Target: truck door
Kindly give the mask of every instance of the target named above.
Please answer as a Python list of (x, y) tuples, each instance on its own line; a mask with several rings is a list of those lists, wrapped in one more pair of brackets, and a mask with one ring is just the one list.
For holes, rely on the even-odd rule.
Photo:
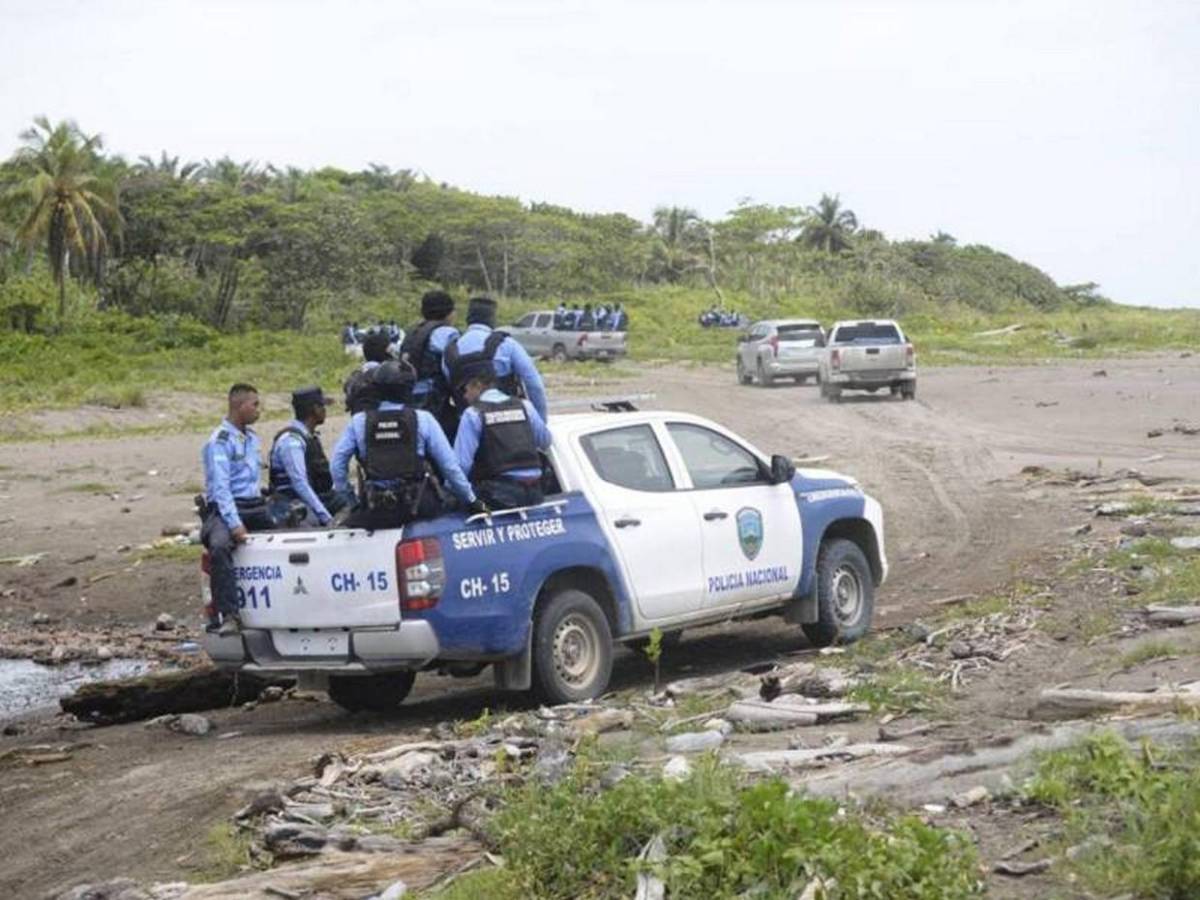
[(691, 482), (691, 490), (684, 492), (692, 504), (692, 513), (700, 530), (706, 609), (732, 607), (792, 594), (798, 582), (803, 551), (799, 510), (791, 484), (769, 484), (769, 473), (754, 453), (731, 438), (712, 429), (692, 423), (668, 422), (666, 428)]
[(702, 610), (703, 580), (699, 525), (688, 493), (676, 491), (676, 483), (653, 427), (646, 423), (597, 431), (580, 437), (580, 445), (590, 464), (589, 476), (603, 529), (620, 559), (641, 620), (648, 624)]

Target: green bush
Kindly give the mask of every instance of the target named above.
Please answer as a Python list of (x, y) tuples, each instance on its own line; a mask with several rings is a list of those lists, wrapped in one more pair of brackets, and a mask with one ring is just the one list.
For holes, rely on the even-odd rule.
[(1141, 897), (1187, 900), (1200, 896), (1200, 772), (1195, 765), (1200, 758), (1196, 745), (1185, 751), (1170, 751), (1145, 743), (1135, 750), (1114, 733), (1102, 733), (1066, 750), (1047, 754), (1024, 792), (1029, 800), (1057, 809), (1066, 819), (1065, 842), (1080, 847), (1065, 863), (1087, 886), (1107, 896), (1126, 893)]
[(855, 810), (844, 812), (836, 802), (795, 793), (784, 781), (772, 780), (742, 787), (733, 771), (709, 759), (684, 783), (630, 775), (608, 790), (598, 790), (585, 762), (554, 788), (533, 783), (516, 790), (489, 826), (500, 846), (513, 883), (527, 895), (543, 898), (626, 898), (633, 893), (640, 849), (656, 835), (664, 835), (668, 859), (652, 868), (664, 879), (669, 897), (741, 898), (795, 898), (813, 878), (837, 879), (829, 898), (903, 898), (937, 900), (973, 896), (979, 892), (975, 851), (969, 840), (956, 832), (930, 827), (913, 817), (873, 817)]

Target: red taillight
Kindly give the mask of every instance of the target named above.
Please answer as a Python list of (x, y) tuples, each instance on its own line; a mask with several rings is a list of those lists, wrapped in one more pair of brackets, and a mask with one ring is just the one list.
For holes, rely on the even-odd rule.
[(915, 348), (911, 343), (906, 345), (906, 367), (912, 367), (915, 362)]
[(395, 553), (399, 602), (402, 611), (414, 611), (428, 609), (436, 605), (445, 586), (445, 568), (439, 541), (435, 538), (427, 537), (403, 541), (396, 545)]
[(779, 339), (777, 335), (774, 335), (769, 338), (768, 344), (769, 343), (772, 349), (773, 356), (778, 357)]
[(839, 369), (841, 361), (840, 350), (835, 348), (830, 352), (830, 363), (833, 369)]
[(577, 346), (581, 347), (587, 342), (588, 333), (584, 331), (580, 336), (577, 341)]

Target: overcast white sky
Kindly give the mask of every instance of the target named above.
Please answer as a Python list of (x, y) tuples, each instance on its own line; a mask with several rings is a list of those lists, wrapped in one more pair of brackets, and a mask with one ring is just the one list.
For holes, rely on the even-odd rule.
[(835, 191), (865, 224), (898, 239), (947, 230), (963, 243), (982, 242), (1039, 265), (1061, 283), (1095, 280), (1109, 297), (1132, 303), (1200, 306), (1200, 2), (861, 0), (702, 2), (698, 0), (472, 2), (249, 0), (238, 2), (120, 2), (116, 0), (0, 0), (0, 156), (11, 152), (34, 115), (76, 119), (85, 130), (102, 132), (111, 150), (133, 157), (165, 149), (186, 159), (232, 157), (309, 167), (331, 164), (354, 170), (372, 162), (417, 169), (465, 188), (647, 218), (657, 204), (683, 204), (718, 218), (744, 197), (775, 204), (804, 205)]

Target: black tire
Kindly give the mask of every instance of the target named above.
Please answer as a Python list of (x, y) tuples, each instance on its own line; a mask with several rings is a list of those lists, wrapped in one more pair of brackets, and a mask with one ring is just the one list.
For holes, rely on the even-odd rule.
[(809, 376), (799, 375), (794, 377), (794, 381), (796, 385), (804, 385), (807, 381)]
[(551, 354), (551, 359), (557, 362), (566, 362), (569, 358), (565, 345), (560, 343), (554, 345)]
[(825, 389), (825, 396), (828, 401), (834, 403), (840, 403), (842, 390), (840, 386), (836, 385), (828, 385)]
[(364, 710), (386, 712), (397, 710), (411, 690), (415, 680), (415, 671), (400, 671), (391, 673), (362, 676), (330, 676), (328, 694), (331, 700), (348, 711), (355, 712)]
[(819, 550), (817, 564), (817, 600), (818, 622), (801, 625), (806, 637), (817, 648), (839, 643), (852, 643), (863, 637), (870, 628), (874, 607), (874, 581), (870, 566), (861, 549), (854, 542), (844, 539), (832, 539), (823, 543)]
[(895, 384), (890, 386), (889, 390), (892, 397), (897, 397), (901, 395), (901, 385)]
[(542, 699), (551, 704), (578, 702), (600, 696), (607, 687), (611, 674), (614, 652), (611, 631), (606, 615), (594, 599), (584, 591), (568, 588), (559, 591), (539, 604), (533, 625), (533, 687)]
[(914, 400), (916, 396), (916, 380), (905, 383), (901, 388), (901, 395), (904, 400)]
[(775, 379), (767, 374), (761, 360), (759, 360), (757, 366), (757, 379), (760, 386), (765, 387), (772, 387)]
[(738, 382), (743, 385), (749, 385), (753, 383), (753, 376), (746, 372), (743, 363), (739, 355), (736, 364)]

